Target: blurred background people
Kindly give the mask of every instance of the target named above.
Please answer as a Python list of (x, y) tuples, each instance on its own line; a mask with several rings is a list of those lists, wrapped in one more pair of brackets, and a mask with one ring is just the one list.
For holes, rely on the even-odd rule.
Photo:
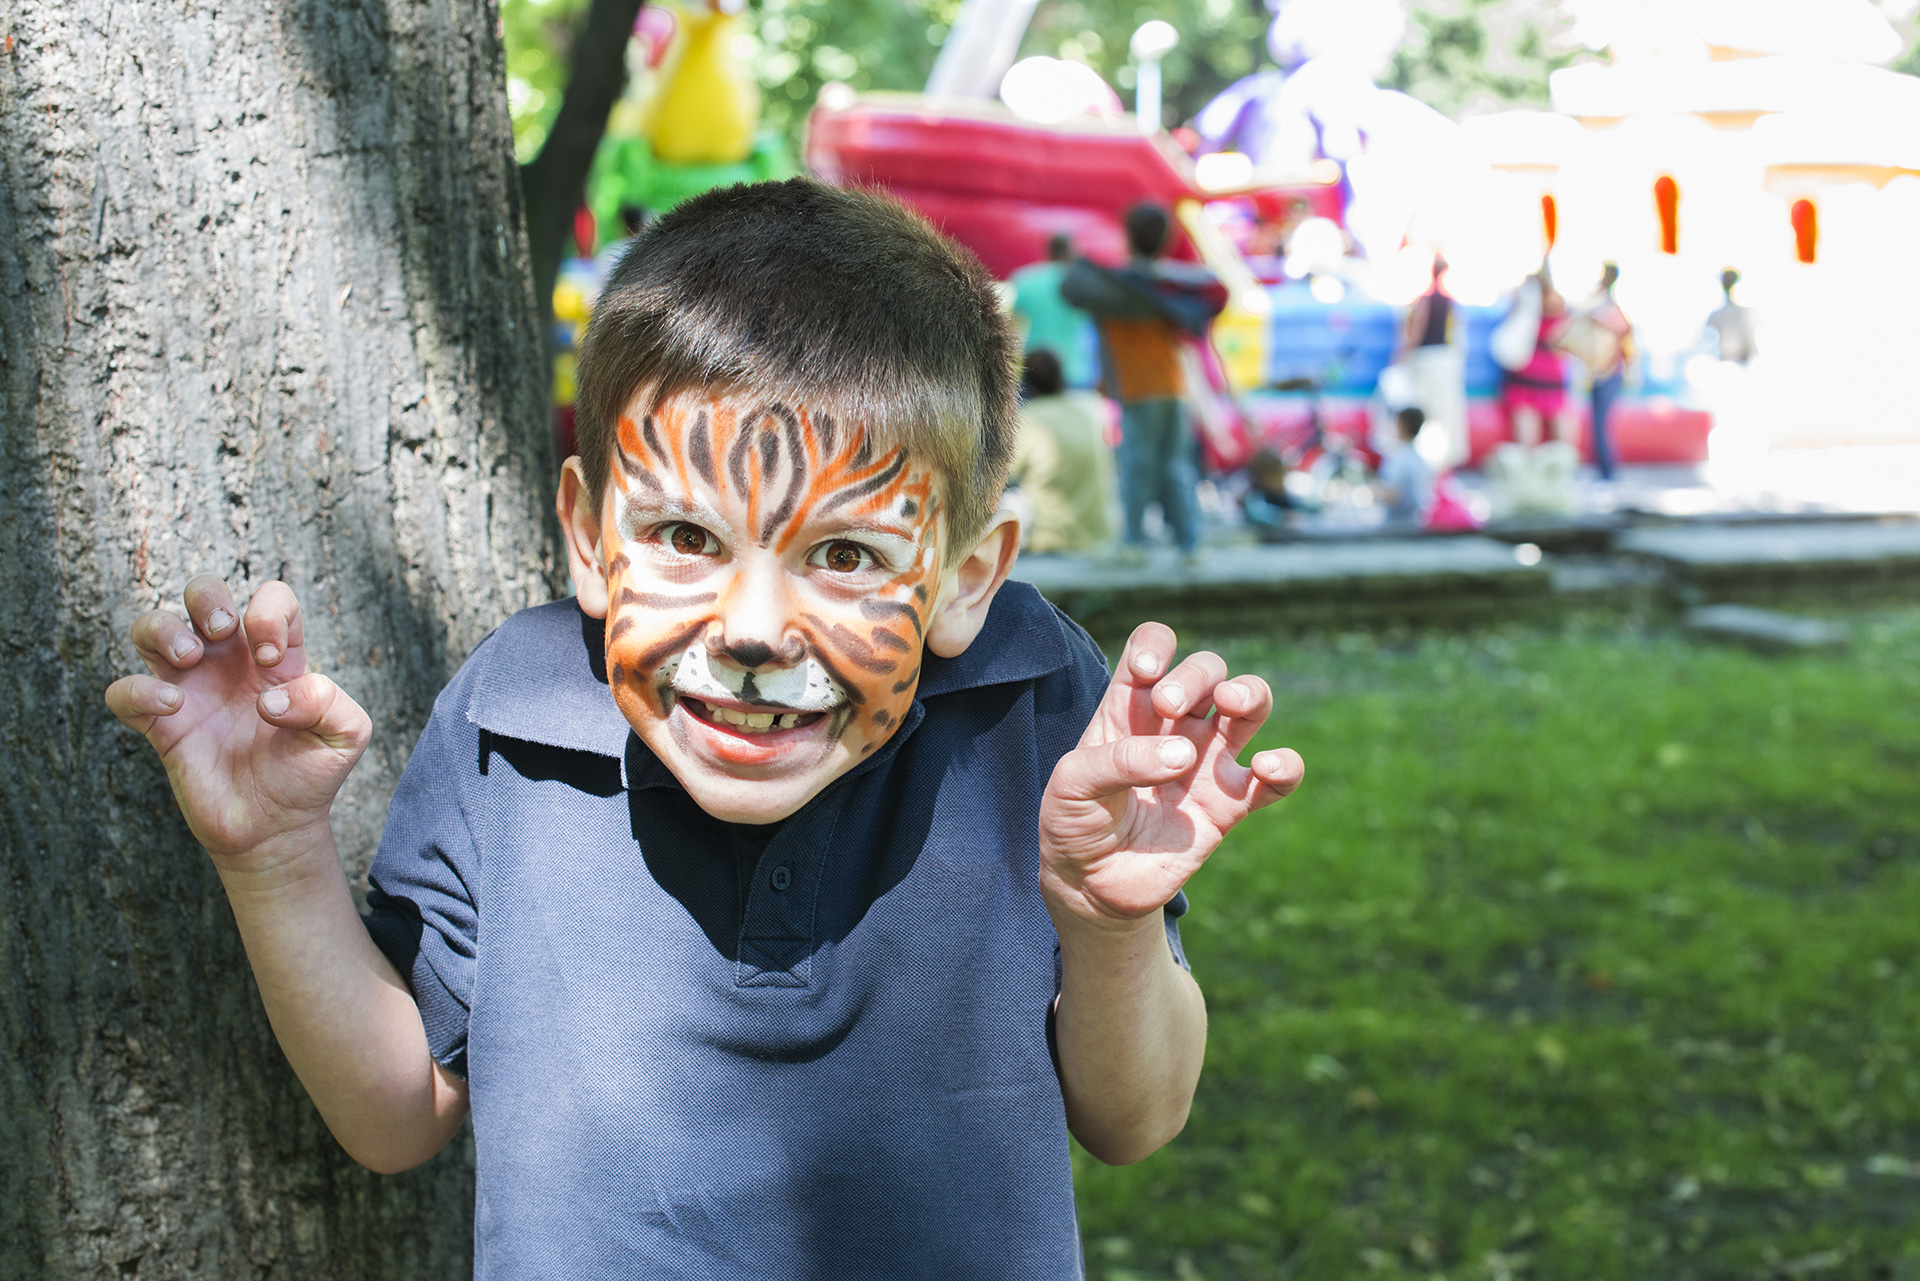
[(1428, 419), (1418, 405), (1400, 409), (1396, 417), (1396, 440), (1381, 459), (1376, 485), (1386, 513), (1386, 526), (1392, 530), (1412, 532), (1423, 528), (1434, 501), (1435, 472), (1416, 446), (1416, 441)]
[(1144, 558), (1147, 510), (1156, 502), (1179, 550), (1189, 561), (1196, 555), (1200, 534), (1196, 448), (1181, 398), (1186, 389), (1182, 348), (1192, 334), (1202, 334), (1226, 301), (1216, 279), (1204, 269), (1184, 264), (1177, 269), (1161, 261), (1170, 231), (1170, 214), (1156, 203), (1141, 202), (1128, 210), (1123, 225), (1131, 257), (1128, 269), (1114, 272), (1077, 258), (1063, 283), (1066, 298), (1094, 313), (1104, 359), (1104, 384), (1121, 406), (1121, 439), (1118, 452), (1119, 484), (1124, 520), (1122, 560), (1135, 561)]
[(1061, 361), (1048, 348), (1030, 349), (1025, 358), (1022, 401), (1011, 480), (1023, 494), (1030, 518), (1023, 545), (1031, 552), (1068, 552), (1088, 549), (1110, 541), (1113, 531), (1110, 511), (1113, 489), (1113, 463), (1104, 440), (1106, 409), (1098, 395), (1065, 387)]
[(1723, 305), (1709, 315), (1705, 324), (1716, 334), (1718, 360), (1746, 366), (1757, 352), (1754, 310), (1734, 302), (1733, 292), (1741, 277), (1737, 270), (1729, 268), (1722, 272), (1720, 280), (1724, 298)]
[(1012, 311), (1025, 325), (1024, 347), (1028, 353), (1044, 348), (1057, 357), (1067, 388), (1090, 388), (1099, 380), (1091, 318), (1061, 295), (1061, 282), (1074, 251), (1070, 237), (1057, 233), (1049, 239), (1047, 260), (1014, 271), (1010, 278), (1013, 288)]
[(1565, 298), (1557, 291), (1545, 262), (1521, 288), (1538, 298), (1537, 321), (1532, 352), (1523, 365), (1505, 370), (1501, 396), (1515, 442), (1527, 450), (1540, 445), (1547, 429), (1555, 441), (1571, 441), (1574, 425), (1567, 407), (1565, 362), (1557, 343), (1570, 318)]
[(1771, 447), (1768, 405), (1753, 380), (1757, 371), (1752, 365), (1758, 355), (1756, 310), (1734, 300), (1734, 291), (1742, 276), (1732, 267), (1721, 272), (1722, 304), (1706, 318), (1706, 329), (1712, 336), (1716, 360), (1701, 363), (1695, 379), (1714, 418), (1708, 441), (1707, 478), (1713, 483), (1739, 493), (1763, 487), (1767, 457)]
[(1281, 455), (1273, 449), (1263, 448), (1253, 454), (1248, 465), (1249, 485), (1241, 500), (1243, 518), (1260, 541), (1280, 541), (1289, 536), (1289, 512), (1296, 506), (1285, 485), (1289, 469)]
[(1602, 480), (1612, 482), (1616, 473), (1616, 454), (1609, 432), (1609, 415), (1623, 385), (1632, 353), (1632, 326), (1613, 293), (1620, 274), (1617, 264), (1606, 262), (1594, 294), (1585, 300), (1563, 334), (1562, 343), (1585, 367), (1590, 381), (1592, 443), (1596, 469)]
[[(1499, 516), (1536, 515), (1564, 516), (1576, 510), (1578, 499), (1574, 484), (1580, 458), (1572, 441), (1575, 425), (1567, 404), (1565, 361), (1559, 346), (1571, 318), (1564, 298), (1554, 286), (1546, 262), (1518, 288), (1507, 318), (1502, 321), (1491, 342), (1492, 353), (1502, 369), (1501, 398), (1513, 439), (1493, 450), (1486, 463), (1494, 512)], [(1542, 440), (1550, 427), (1553, 439)]]
[(1402, 329), (1400, 362), (1406, 367), (1411, 401), (1422, 410), (1426, 423), (1423, 447), (1429, 450), (1429, 460), (1442, 470), (1457, 466), (1468, 458), (1467, 413), (1463, 358), (1460, 349), (1461, 326), (1458, 321), (1458, 305), (1445, 289), (1446, 260), (1437, 254), (1433, 261), (1429, 288), (1412, 304)]

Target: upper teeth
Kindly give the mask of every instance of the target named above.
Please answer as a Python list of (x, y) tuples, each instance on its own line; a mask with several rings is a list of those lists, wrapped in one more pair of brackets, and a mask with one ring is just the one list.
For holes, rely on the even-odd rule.
[(797, 723), (800, 714), (795, 713), (778, 714), (772, 713), (746, 712), (723, 706), (710, 705), (711, 714), (718, 721), (757, 731), (764, 731), (774, 726), (777, 722), (780, 728), (793, 728)]

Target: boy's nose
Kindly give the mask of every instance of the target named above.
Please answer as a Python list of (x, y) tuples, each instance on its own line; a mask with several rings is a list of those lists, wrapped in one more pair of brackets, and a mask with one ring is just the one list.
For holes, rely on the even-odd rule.
[(779, 584), (755, 581), (756, 576), (747, 576), (723, 596), (721, 613), (716, 625), (708, 630), (706, 641), (710, 655), (721, 656), (742, 669), (753, 670), (773, 665), (788, 666), (805, 657), (805, 643), (792, 624), (791, 613)]
[(758, 635), (740, 633), (725, 623), (709, 632), (707, 639), (709, 653), (724, 657), (740, 668), (752, 670), (770, 666), (791, 666), (805, 657), (805, 642), (796, 634), (777, 635), (771, 640)]

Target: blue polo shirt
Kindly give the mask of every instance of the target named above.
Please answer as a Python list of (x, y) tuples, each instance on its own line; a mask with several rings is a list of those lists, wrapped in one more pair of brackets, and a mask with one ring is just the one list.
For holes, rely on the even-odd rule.
[(372, 874), (370, 933), (411, 983), (435, 1058), (468, 1078), (478, 1162), (475, 1276), (486, 1280), (1065, 1278), (1081, 1276), (1063, 1101), (1049, 1046), (1058, 946), (1037, 887), (1037, 806), (1055, 761), (1076, 743), (1106, 686), (1105, 661), (1083, 632), (1021, 582), (1006, 583), (977, 641), (956, 660), (927, 655), (917, 700), (892, 740), (775, 829), (734, 826), (706, 816), (630, 730), (605, 685), (600, 627), (569, 600), (518, 613), (481, 644), (442, 695), (400, 782)]

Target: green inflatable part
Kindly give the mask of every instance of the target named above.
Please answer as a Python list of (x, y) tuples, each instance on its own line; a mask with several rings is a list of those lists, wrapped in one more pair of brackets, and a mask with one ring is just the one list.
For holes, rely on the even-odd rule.
[(604, 138), (596, 154), (587, 185), (587, 203), (596, 220), (596, 250), (626, 234), (620, 216), (622, 208), (633, 205), (657, 216), (689, 198), (720, 186), (788, 178), (798, 173), (784, 136), (770, 130), (757, 133), (751, 153), (740, 162), (718, 165), (678, 165), (656, 159), (645, 138)]

